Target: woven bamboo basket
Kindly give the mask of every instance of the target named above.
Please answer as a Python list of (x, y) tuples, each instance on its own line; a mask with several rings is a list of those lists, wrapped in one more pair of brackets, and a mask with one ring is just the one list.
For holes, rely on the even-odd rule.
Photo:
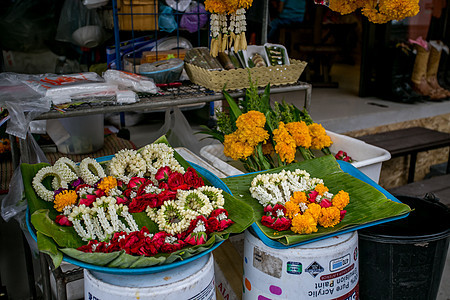
[(249, 88), (250, 84), (249, 79), (249, 71), (253, 82), (259, 87), (263, 87), (270, 83), (272, 85), (283, 85), (296, 83), (308, 63), (299, 60), (291, 59), (289, 65), (248, 68), (244, 69), (240, 68), (240, 69), (217, 71), (211, 71), (189, 63), (185, 63), (185, 69), (191, 81), (196, 84), (203, 86), (214, 91), (231, 90)]

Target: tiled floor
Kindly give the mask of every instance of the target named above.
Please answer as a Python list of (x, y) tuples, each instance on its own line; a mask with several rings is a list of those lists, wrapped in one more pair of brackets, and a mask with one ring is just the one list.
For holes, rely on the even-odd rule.
[[(381, 125), (442, 114), (450, 113), (450, 101), (437, 103), (403, 104), (372, 98), (359, 98), (355, 89), (358, 85), (356, 77), (347, 75), (356, 71), (355, 67), (343, 66), (336, 66), (333, 70), (334, 80), (339, 81), (340, 89), (312, 89), (312, 101), (310, 111), (311, 115), (316, 122), (320, 123), (327, 129), (340, 133)], [(11, 299), (29, 299), (29, 290), (27, 286), (26, 265), (23, 253), (23, 241), (18, 223), (6, 223), (0, 219), (0, 261), (1, 281), (6, 287)], [(150, 143), (157, 137), (155, 133), (162, 128), (164, 121), (164, 113), (145, 115), (146, 120), (136, 125), (129, 127), (131, 139), (137, 147)], [(173, 138), (181, 144), (173, 146), (186, 146), (185, 142), (197, 149), (206, 144), (211, 143), (210, 140), (199, 141), (185, 138), (186, 127), (179, 123)], [(208, 122), (208, 111), (206, 107), (204, 110), (186, 111), (185, 115), (189, 121), (193, 130), (199, 130), (199, 125)], [(439, 293), (437, 300), (450, 300), (450, 288), (448, 284), (450, 280), (450, 256), (448, 255)], [(281, 100), (282, 96), (286, 101), (294, 103), (298, 106), (302, 105), (303, 96), (300, 92), (276, 97), (275, 100)], [(346, 75), (337, 77), (338, 73)], [(38, 272), (35, 279), (38, 280)]]

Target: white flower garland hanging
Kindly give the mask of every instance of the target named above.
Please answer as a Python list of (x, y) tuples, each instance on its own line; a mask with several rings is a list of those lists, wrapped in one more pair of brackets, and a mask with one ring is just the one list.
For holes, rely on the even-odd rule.
[(135, 150), (123, 149), (116, 153), (108, 164), (109, 175), (113, 176), (120, 180), (124, 181), (126, 184), (130, 181), (132, 177), (143, 177), (146, 172), (146, 162), (141, 155)]

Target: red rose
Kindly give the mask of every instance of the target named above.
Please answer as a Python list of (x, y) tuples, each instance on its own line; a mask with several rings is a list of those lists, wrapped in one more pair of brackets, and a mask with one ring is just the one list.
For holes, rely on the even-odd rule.
[(97, 189), (94, 191), (95, 196), (99, 198), (99, 197), (106, 196), (106, 194), (103, 190)]
[(65, 226), (73, 226), (73, 225), (70, 220), (66, 217), (68, 216), (62, 215), (57, 215), (55, 219), (55, 221), (58, 225)]
[(222, 231), (229, 227), (230, 225), (234, 223), (231, 219), (224, 219), (219, 222), (219, 226), (218, 231)]
[(342, 220), (345, 216), (347, 211), (345, 210), (341, 210), (340, 213), (340, 221), (342, 221)]
[(141, 184), (145, 183), (147, 179), (140, 177), (132, 177), (128, 183), (127, 188), (130, 189), (138, 190)]
[(315, 202), (317, 197), (320, 194), (316, 191), (315, 190), (311, 191), (308, 195), (308, 198), (311, 203)]
[(129, 201), (130, 200), (123, 195), (119, 195), (121, 196), (116, 196), (116, 203), (119, 204), (124, 204), (124, 205), (128, 204)]
[(219, 226), (219, 222), (216, 217), (211, 217), (210, 219), (209, 217), (205, 225), (206, 229), (206, 233), (209, 234), (218, 230)]
[(188, 185), (192, 188), (197, 188), (201, 187), (205, 185), (203, 179), (200, 177), (198, 175), (195, 170), (191, 167), (189, 167), (183, 176), (186, 183)]
[(144, 210), (148, 207), (146, 206), (151, 206), (151, 199), (147, 199), (142, 196), (137, 196), (139, 197), (136, 197), (130, 202), (129, 207), (129, 212), (132, 213), (136, 213), (146, 211)]
[(283, 214), (283, 217), (286, 213), (286, 209), (283, 205), (279, 204), (276, 204), (273, 208), (272, 212), (272, 216), (276, 218), (278, 218), (278, 211), (280, 211), (281, 210)]
[(155, 179), (159, 181), (167, 181), (169, 177), (172, 172), (170, 168), (171, 167), (166, 166), (161, 168), (156, 172)]
[(205, 232), (201, 232), (195, 233), (191, 232), (184, 240), (187, 244), (194, 245), (196, 245), (205, 244), (207, 240), (207, 235)]
[(272, 213), (273, 208), (272, 205), (268, 204), (270, 205), (266, 205), (268, 206), (264, 207), (264, 211), (265, 213), (271, 215), (269, 214), (273, 214)]
[(157, 195), (159, 206), (161, 206), (165, 201), (170, 200), (175, 200), (177, 195), (177, 192), (169, 190), (165, 190), (163, 191)]
[(169, 185), (165, 182), (160, 182), (158, 188), (159, 186), (159, 189), (165, 190), (169, 189)]
[(278, 231), (282, 231), (287, 230), (290, 228), (291, 224), (291, 220), (287, 218), (281, 217), (283, 218), (279, 218), (273, 223), (271, 228), (272, 228)]
[(88, 207), (90, 207), (92, 204), (97, 198), (95, 195), (86, 194), (83, 198), (80, 198), (79, 203), (79, 205), (83, 204), (87, 206)]
[(323, 208), (327, 208), (331, 206), (333, 204), (327, 199), (322, 199), (320, 203), (320, 206)]
[(275, 222), (275, 218), (273, 218), (270, 216), (268, 216), (264, 215), (263, 217), (262, 215), (261, 221), (262, 225), (267, 226), (265, 227), (269, 227), (271, 228), (273, 223)]
[(190, 189), (189, 188), (189, 186), (185, 183), (183, 175), (177, 172), (175, 172), (171, 174), (168, 179), (168, 186), (170, 190), (175, 191), (179, 189), (186, 190)]
[(166, 253), (170, 253), (174, 252), (183, 248), (186, 244), (184, 241), (180, 240), (178, 240), (178, 241), (172, 244), (170, 243), (165, 243), (161, 246), (160, 251)]

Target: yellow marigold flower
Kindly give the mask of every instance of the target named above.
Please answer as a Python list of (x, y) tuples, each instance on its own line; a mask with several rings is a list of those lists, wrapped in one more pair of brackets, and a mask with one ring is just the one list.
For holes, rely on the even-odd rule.
[(264, 143), (262, 146), (262, 150), (264, 155), (268, 155), (270, 156), (274, 155), (275, 151), (273, 145), (270, 143)]
[(298, 214), (292, 219), (292, 223), (291, 230), (296, 233), (301, 234), (309, 234), (313, 232), (317, 232), (317, 224), (311, 214)]
[(100, 189), (104, 191), (108, 196), (109, 191), (117, 186), (117, 180), (115, 177), (111, 176), (107, 176), (106, 178), (105, 176), (97, 186)]
[(234, 160), (245, 159), (249, 156), (253, 154), (254, 148), (249, 146), (238, 139), (238, 136), (235, 131), (234, 133), (227, 135), (225, 135), (224, 144), (224, 155), (228, 156)]
[(362, 1), (364, 0), (330, 0), (329, 3), (329, 8), (334, 11), (338, 12), (342, 14), (347, 14), (351, 13), (362, 6), (364, 2)]
[(55, 197), (54, 203), (54, 207), (58, 212), (62, 212), (65, 207), (68, 206), (72, 205), (76, 203), (78, 197), (75, 191), (71, 190), (63, 190), (62, 192), (58, 193)]
[(239, 0), (239, 7), (242, 8), (248, 9), (249, 8), (252, 6), (253, 0)]
[(347, 206), (349, 202), (349, 194), (346, 192), (342, 190), (341, 189), (332, 199), (332, 205), (340, 210), (344, 210), (342, 209)]
[(238, 140), (247, 144), (251, 147), (254, 147), (260, 143), (266, 141), (269, 137), (269, 132), (264, 129), (259, 127), (255, 127), (250, 129), (251, 128), (240, 129), (236, 130), (236, 132)]
[(205, 0), (204, 4), (205, 6), (205, 10), (212, 13), (223, 14), (227, 12), (227, 7), (225, 2), (221, 0)]
[(266, 122), (266, 119), (264, 114), (258, 111), (250, 111), (246, 113), (241, 115), (240, 115), (236, 121), (236, 125), (239, 129), (248, 128), (252, 129), (256, 127), (264, 127)]
[(283, 122), (280, 122), (278, 128), (273, 131), (273, 139), (275, 143), (275, 152), (279, 155), (281, 160), (290, 163), (295, 160), (296, 145), (295, 141), (289, 133), (286, 128)]
[(317, 223), (319, 217), (321, 213), (321, 209), (322, 209), (320, 205), (316, 203), (310, 203), (309, 205), (308, 203), (308, 208), (305, 212), (305, 214), (311, 214), (311, 215)]
[(7, 138), (3, 139), (0, 139), (0, 153), (2, 153), (9, 152), (11, 149), (10, 143), (9, 139), (5, 139)]
[(316, 191), (320, 194), (318, 195), (323, 195), (324, 193), (329, 191), (329, 190), (325, 185), (321, 184), (317, 184), (315, 187), (315, 191)]
[(331, 138), (327, 135), (325, 130), (322, 125), (317, 123), (314, 123), (308, 126), (312, 140), (311, 143), (311, 148), (319, 150), (323, 149), (323, 148), (331, 146), (332, 142)]
[(311, 146), (311, 138), (309, 130), (307, 125), (305, 122), (301, 121), (302, 122), (293, 122), (286, 124), (286, 128), (293, 138), (294, 139), (297, 146), (298, 147), (310, 148)]
[(294, 218), (296, 215), (300, 213), (300, 208), (298, 204), (293, 201), (287, 201), (284, 206), (285, 206), (286, 210), (286, 216), (290, 219)]
[(321, 214), (319, 217), (318, 221), (319, 225), (320, 225), (326, 228), (329, 227), (333, 227), (339, 223), (340, 221), (340, 210), (336, 207), (332, 206), (330, 207), (321, 209)]
[(281, 161), (286, 161), (284, 162), (290, 163), (294, 161), (295, 157), (296, 150), (295, 147), (292, 147), (292, 144), (287, 144), (282, 142), (276, 144), (275, 149), (276, 153), (280, 156)]
[(290, 196), (290, 201), (292, 201), (297, 204), (303, 202), (303, 203), (307, 203), (309, 202), (308, 200), (305, 192), (295, 191), (291, 197)]
[(419, 0), (381, 0), (379, 4), (379, 10), (382, 15), (389, 16), (389, 20), (400, 20), (405, 18), (414, 16), (418, 13), (420, 9), (419, 4)]

